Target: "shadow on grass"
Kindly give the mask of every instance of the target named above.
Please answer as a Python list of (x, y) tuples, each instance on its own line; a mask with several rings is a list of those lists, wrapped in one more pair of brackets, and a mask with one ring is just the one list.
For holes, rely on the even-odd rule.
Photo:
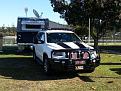
[(74, 73), (72, 74), (71, 72), (70, 74), (65, 72), (64, 74), (58, 73), (60, 74), (54, 73), (55, 75), (48, 76), (44, 74), (41, 66), (36, 64), (30, 56), (30, 58), (28, 57), (13, 57), (9, 58), (5, 57), (7, 58), (0, 58), (0, 75), (4, 77), (2, 78), (9, 79), (25, 80), (35, 81), (42, 80), (40, 81), (47, 80), (53, 80), (66, 79), (70, 78), (79, 77), (80, 79), (81, 80), (82, 80), (86, 82), (95, 82), (92, 80), (87, 76), (79, 76), (78, 74)]
[(121, 68), (112, 68), (109, 70), (113, 71), (118, 74), (121, 75)]
[(78, 76), (80, 79), (81, 80), (85, 82), (96, 82), (92, 80), (92, 78), (91, 80), (89, 76), (79, 76), (78, 74)]

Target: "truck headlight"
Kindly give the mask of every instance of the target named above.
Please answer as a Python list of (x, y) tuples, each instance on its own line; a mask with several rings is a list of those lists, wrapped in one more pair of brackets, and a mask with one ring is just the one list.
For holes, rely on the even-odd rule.
[(59, 59), (65, 59), (65, 52), (58, 52), (56, 51), (52, 53), (52, 58)]

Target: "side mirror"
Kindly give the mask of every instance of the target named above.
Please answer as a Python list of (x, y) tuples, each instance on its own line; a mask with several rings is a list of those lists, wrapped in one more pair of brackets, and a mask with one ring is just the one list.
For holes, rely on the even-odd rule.
[(40, 44), (43, 44), (45, 42), (42, 40), (38, 40), (39, 45)]
[(33, 39), (33, 43), (36, 44), (38, 44), (38, 40), (35, 36)]
[(44, 42), (44, 40), (38, 39), (36, 38), (38, 37), (34, 37), (33, 39), (33, 43), (36, 44), (43, 44)]

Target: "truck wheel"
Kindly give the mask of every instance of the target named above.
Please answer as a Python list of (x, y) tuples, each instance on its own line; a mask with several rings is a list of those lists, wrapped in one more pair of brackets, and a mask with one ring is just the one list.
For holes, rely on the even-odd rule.
[(44, 69), (44, 73), (48, 75), (50, 74), (51, 70), (50, 65), (48, 61), (48, 57), (46, 56), (44, 59), (43, 67)]
[(36, 54), (34, 49), (33, 52), (33, 58), (36, 63), (37, 61), (37, 59)]

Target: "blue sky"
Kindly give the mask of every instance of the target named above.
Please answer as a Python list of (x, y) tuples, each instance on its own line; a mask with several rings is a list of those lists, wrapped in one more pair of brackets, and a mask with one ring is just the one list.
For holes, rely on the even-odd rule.
[(66, 22), (62, 19), (60, 19), (60, 15), (57, 13), (53, 12), (53, 8), (52, 8), (49, 0), (0, 0), (0, 26), (4, 26), (2, 25), (5, 24), (5, 26), (12, 26), (14, 23), (15, 27), (17, 22), (17, 17), (24, 17), (26, 16), (24, 8), (25, 9), (27, 6), (28, 10), (28, 17), (35, 17), (35, 15), (33, 13), (33, 9), (36, 9), (40, 15), (42, 11), (43, 12), (43, 16), (41, 17), (46, 18), (48, 18), (53, 21), (63, 24), (63, 23), (66, 24)]

